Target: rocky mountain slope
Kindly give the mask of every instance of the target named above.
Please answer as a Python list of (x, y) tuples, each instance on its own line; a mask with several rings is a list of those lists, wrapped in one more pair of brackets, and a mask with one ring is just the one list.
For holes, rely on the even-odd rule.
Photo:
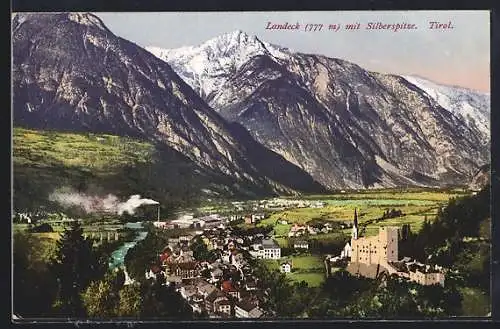
[(402, 77), (371, 72), (349, 62), (318, 55), (297, 53), (264, 42), (254, 37), (238, 31), (208, 41), (200, 46), (173, 50), (147, 49), (170, 64), (203, 98), (227, 120), (245, 126), (256, 140), (306, 171), (316, 180), (332, 189), (339, 188), (386, 187), (402, 185), (441, 186), (459, 184), (469, 180), (481, 165), (489, 162), (489, 148), (479, 128), (473, 126), (453, 110), (445, 108), (428, 93)]
[(468, 187), (472, 190), (478, 191), (482, 190), (485, 186), (489, 185), (491, 181), (491, 168), (490, 163), (486, 165), (482, 166), (474, 175)]
[[(278, 192), (291, 192), (295, 190), (321, 191), (322, 187), (307, 174), (278, 155), (259, 145), (249, 135), (230, 125), (214, 111), (175, 73), (169, 65), (133, 43), (115, 35), (95, 15), (78, 13), (34, 14), (15, 14), (12, 23), (13, 61), (13, 109), (15, 126), (51, 130), (92, 132), (131, 136), (152, 141), (172, 150), (197, 166), (200, 175), (208, 175), (221, 182), (229, 192), (266, 194)], [(293, 173), (296, 179), (287, 178), (282, 182), (278, 177), (282, 174), (270, 173), (264, 175), (259, 169), (267, 170), (267, 166), (280, 166), (284, 173)], [(262, 157), (275, 162), (265, 163), (255, 160)]]
[(438, 102), (441, 107), (450, 111), (461, 118), (472, 130), (476, 130), (482, 137), (485, 145), (490, 144), (490, 94), (459, 87), (442, 85), (420, 77), (414, 76), (404, 76), (405, 79), (427, 93), (431, 97)]

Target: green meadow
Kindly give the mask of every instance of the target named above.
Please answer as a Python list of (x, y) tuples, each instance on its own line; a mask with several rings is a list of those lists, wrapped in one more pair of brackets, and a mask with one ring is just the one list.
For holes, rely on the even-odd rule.
[[(347, 193), (319, 196), (304, 196), (303, 199), (325, 202), (325, 206), (321, 208), (297, 208), (274, 212), (271, 216), (260, 222), (260, 226), (273, 225), (275, 237), (286, 237), (293, 224), (303, 225), (312, 220), (316, 219), (333, 222), (352, 223), (355, 208), (358, 214), (358, 221), (363, 232), (366, 236), (377, 234), (379, 226), (401, 226), (408, 223), (413, 231), (419, 231), (425, 218), (433, 220), (439, 208), (445, 205), (449, 199), (461, 196), (465, 193), (459, 190), (444, 191), (440, 190), (412, 189), (410, 191), (402, 192), (390, 190), (372, 190), (355, 193)], [(392, 209), (401, 210), (404, 216), (376, 221), (386, 211)], [(327, 241), (330, 235), (334, 239), (334, 234), (319, 234), (313, 238)], [(351, 229), (344, 229), (344, 233), (349, 233)], [(284, 220), (288, 224), (281, 224)]]
[(268, 268), (271, 270), (280, 270), (281, 263), (288, 262), (292, 264), (292, 272), (286, 274), (289, 279), (297, 282), (306, 281), (310, 287), (319, 287), (325, 278), (325, 267), (321, 256), (313, 255), (301, 255), (299, 256), (291, 256), (283, 257), (279, 260), (263, 260)]

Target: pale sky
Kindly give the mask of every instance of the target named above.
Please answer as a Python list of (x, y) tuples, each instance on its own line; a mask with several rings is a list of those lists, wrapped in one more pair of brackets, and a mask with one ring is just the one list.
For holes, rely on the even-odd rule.
[[(117, 35), (125, 38), (141, 46), (153, 46), (165, 48), (177, 48), (183, 46), (193, 46), (225, 33), (240, 30), (267, 42), (302, 52), (320, 54), (353, 62), (369, 70), (386, 73), (419, 75), (441, 83), (460, 86), (490, 92), (490, 20), (488, 11), (392, 11), (292, 12), (202, 12), (94, 13)], [(384, 30), (370, 31), (362, 28), (371, 22), (389, 24), (403, 23), (416, 24), (417, 30), (401, 30), (396, 32)], [(265, 30), (269, 22), (280, 24), (301, 24), (301, 30)], [(328, 31), (328, 24), (339, 24), (343, 26), (357, 22), (361, 23), (362, 29), (351, 31), (341, 28), (338, 32)], [(432, 30), (428, 28), (431, 21), (446, 23), (451, 22), (453, 29), (439, 30)], [(320, 32), (304, 32), (304, 26), (309, 23), (325, 24)]]

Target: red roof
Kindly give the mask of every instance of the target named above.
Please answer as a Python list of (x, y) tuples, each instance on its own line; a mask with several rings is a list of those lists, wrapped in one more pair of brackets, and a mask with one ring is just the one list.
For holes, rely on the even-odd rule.
[(224, 281), (222, 284), (222, 290), (226, 292), (236, 292), (237, 290), (235, 289), (230, 281)]
[(152, 265), (151, 267), (151, 271), (156, 274), (160, 272), (161, 271), (160, 267), (156, 265)]
[(170, 256), (171, 255), (167, 252), (165, 252), (161, 254), (160, 257), (160, 261), (163, 262), (167, 260), (168, 260), (168, 259)]

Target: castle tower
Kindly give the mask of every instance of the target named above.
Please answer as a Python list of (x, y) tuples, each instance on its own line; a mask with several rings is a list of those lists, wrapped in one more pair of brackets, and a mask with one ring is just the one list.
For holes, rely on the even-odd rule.
[(394, 262), (398, 261), (398, 247), (399, 227), (381, 227), (379, 233), (379, 242), (382, 248), (383, 253), (382, 257), (388, 262)]
[(359, 239), (358, 238), (358, 226), (357, 213), (357, 209), (355, 208), (354, 218), (353, 223), (352, 233), (351, 236), (353, 240)]

